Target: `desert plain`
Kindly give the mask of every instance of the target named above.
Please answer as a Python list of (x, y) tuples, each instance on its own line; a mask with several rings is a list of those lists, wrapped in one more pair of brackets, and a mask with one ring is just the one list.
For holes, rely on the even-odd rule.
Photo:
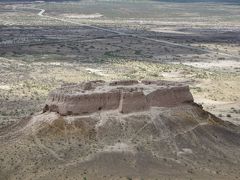
[[(178, 161), (175, 157), (166, 155), (169, 149), (164, 149), (163, 154), (166, 158), (161, 158), (155, 141), (144, 142), (142, 147), (136, 145), (129, 147), (120, 139), (112, 148), (126, 149), (130, 152), (135, 151), (135, 148), (140, 148), (140, 152), (147, 152), (141, 157), (141, 153), (134, 156), (126, 154), (127, 164), (134, 169), (128, 171), (128, 166), (124, 166), (125, 160), (118, 165), (126, 168), (121, 169), (122, 175), (118, 173), (119, 167), (114, 167), (109, 173), (107, 169), (96, 170), (99, 166), (109, 167), (104, 162), (109, 158), (107, 153), (96, 158), (100, 164), (95, 164), (90, 161), (82, 167), (75, 166), (79, 161), (74, 161), (74, 155), (89, 157), (86, 153), (101, 148), (108, 152), (113, 140), (102, 138), (104, 142), (96, 144), (92, 142), (82, 148), (80, 153), (76, 151), (76, 146), (81, 147), (83, 142), (76, 144), (75, 135), (71, 136), (74, 146), (65, 145), (71, 141), (56, 138), (51, 134), (41, 141), (38, 136), (44, 137), (47, 135), (33, 135), (33, 139), (28, 137), (18, 144), (6, 142), (6, 131), (18, 131), (20, 127), (25, 125), (24, 119), (29, 119), (37, 113), (42, 111), (49, 92), (63, 84), (76, 83), (87, 81), (103, 80), (107, 82), (115, 80), (162, 80), (179, 82), (189, 85), (194, 101), (217, 118), (221, 119), (224, 123), (228, 122), (239, 128), (240, 120), (240, 5), (236, 3), (226, 3), (202, 2), (195, 3), (144, 1), (83, 1), (68, 2), (26, 2), (22, 3), (0, 2), (0, 134), (3, 144), (10, 144), (1, 150), (0, 161), (0, 179), (49, 179), (51, 174), (50, 169), (59, 165), (60, 169), (53, 169), (52, 174), (59, 175), (66, 163), (66, 176), (59, 176), (60, 179), (71, 179), (69, 174), (73, 174), (72, 178), (95, 179), (100, 171), (105, 172), (98, 178), (107, 179), (142, 179), (155, 179), (150, 174), (157, 174), (154, 169), (154, 163), (159, 164), (149, 153), (153, 153), (175, 171), (166, 174), (163, 166), (162, 173), (158, 174), (159, 179), (201, 179), (201, 172), (206, 172), (204, 179), (240, 179), (238, 168), (224, 171), (224, 159), (210, 158), (208, 162), (203, 161), (195, 164), (187, 159), (182, 160), (186, 165), (186, 172), (181, 176), (177, 175), (182, 171), (182, 167), (175, 166)], [(184, 113), (178, 117), (186, 118), (189, 107), (191, 112), (195, 112), (194, 107), (187, 105), (182, 111), (178, 109), (158, 111), (166, 113), (163, 119), (171, 118), (171, 113)], [(235, 165), (239, 165), (239, 140), (232, 138), (237, 141), (230, 158), (237, 157)], [(146, 158), (146, 164), (153, 166), (149, 174), (139, 173)], [(120, 155), (117, 153), (111, 156), (110, 164), (118, 160)], [(30, 152), (33, 162), (27, 158), (20, 160), (21, 152), (25, 156)], [(182, 154), (192, 154), (190, 149), (183, 148)], [(50, 119), (58, 119), (58, 115), (50, 113)], [(103, 116), (111, 119), (111, 113), (104, 112)], [(133, 163), (136, 159), (140, 160), (137, 164), (140, 168), (134, 167)], [(8, 140), (14, 143), (17, 133)], [(46, 164), (50, 165), (38, 171), (37, 166), (42, 167)], [(235, 137), (239, 137), (239, 130), (234, 130)], [(212, 158), (214, 149), (209, 151), (205, 149)], [(200, 143), (200, 141), (192, 139), (191, 144)], [(137, 117), (130, 116), (124, 118), (137, 120)], [(230, 135), (222, 141), (229, 143)], [(27, 164), (26, 168), (22, 168), (21, 161)], [(59, 148), (62, 141), (66, 149)], [(170, 142), (170, 149), (177, 145)], [(118, 137), (112, 129), (112, 137)], [(82, 169), (80, 175), (76, 175), (78, 169)], [(130, 131), (124, 138), (129, 140)], [(208, 166), (207, 162), (212, 163), (212, 169)], [(151, 131), (152, 126), (146, 133), (148, 136)], [(72, 155), (65, 154), (72, 149)], [(12, 149), (15, 155), (8, 154)], [(41, 159), (39, 165), (35, 159)], [(218, 130), (210, 128), (209, 132)], [(142, 142), (143, 138), (139, 137), (138, 141)], [(198, 119), (206, 119), (199, 115)], [(141, 126), (146, 118), (142, 118)], [(223, 165), (215, 165), (223, 161)], [(50, 154), (44, 156), (44, 151)], [(110, 123), (109, 127), (116, 127)], [(55, 152), (61, 153), (57, 157)], [(110, 146), (103, 147), (104, 143)], [(30, 175), (24, 172), (31, 171)], [(148, 116), (143, 113), (141, 117)], [(231, 152), (228, 148), (225, 152)], [(201, 157), (205, 157), (200, 151)], [(62, 163), (66, 159), (70, 161)], [(25, 145), (29, 146), (27, 151)], [(51, 144), (54, 150), (50, 149)], [(137, 127), (132, 128), (137, 131)], [(91, 170), (87, 170), (88, 165)], [(19, 167), (18, 171), (13, 171)]]

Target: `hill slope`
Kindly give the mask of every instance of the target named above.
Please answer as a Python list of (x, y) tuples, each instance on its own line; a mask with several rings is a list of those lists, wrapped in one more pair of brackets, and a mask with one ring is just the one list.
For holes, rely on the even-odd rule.
[(240, 144), (240, 140), (239, 127), (223, 121), (202, 110), (199, 106), (192, 104), (187, 104), (170, 108), (152, 108), (148, 111), (128, 114), (120, 114), (115, 111), (109, 111), (83, 116), (60, 116), (58, 113), (48, 112), (36, 116), (28, 120), (24, 120), (16, 125), (3, 130), (0, 139), (1, 143), (0, 152), (0, 179), (15, 179), (19, 178), (28, 179), (97, 179), (120, 179), (124, 177), (129, 179), (141, 177), (145, 179), (163, 178), (180, 179), (192, 178), (195, 179), (232, 179), (240, 177), (240, 156), (239, 152)]

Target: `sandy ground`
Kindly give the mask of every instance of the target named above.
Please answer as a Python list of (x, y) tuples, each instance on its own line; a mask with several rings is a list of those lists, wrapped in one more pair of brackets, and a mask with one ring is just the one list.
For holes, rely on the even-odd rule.
[[(189, 84), (196, 102), (203, 105), (204, 109), (224, 120), (223, 124), (229, 121), (236, 125), (240, 125), (240, 101), (239, 26), (239, 9), (232, 5), (216, 4), (174, 4), (170, 5), (151, 2), (147, 7), (144, 1), (137, 6), (133, 3), (122, 4), (118, 3), (94, 2), (78, 2), (76, 3), (51, 3), (16, 5), (0, 5), (0, 133), (0, 140), (4, 143), (0, 148), (0, 179), (15, 179), (19, 177), (42, 179), (48, 179), (64, 172), (58, 179), (67, 179), (66, 174), (71, 174), (78, 179), (94, 179), (100, 171), (105, 172), (98, 178), (107, 179), (132, 179), (132, 173), (146, 172), (145, 177), (162, 169), (158, 177), (169, 178), (171, 174), (177, 179), (239, 179), (239, 166), (236, 162), (239, 150), (238, 140), (233, 138), (238, 137), (237, 133), (225, 127), (207, 125), (207, 130), (202, 126), (206, 119), (198, 124), (193, 124), (188, 131), (184, 126), (181, 132), (192, 132), (187, 135), (183, 134), (178, 138), (180, 145), (172, 136), (170, 141), (158, 144), (151, 140), (146, 142), (141, 138), (136, 140), (139, 147), (127, 142), (118, 141), (118, 129), (114, 129), (109, 119), (107, 128), (113, 136), (105, 142), (96, 145), (94, 141), (89, 144), (85, 138), (79, 140), (77, 135), (70, 138), (62, 134), (55, 139), (55, 132), (46, 139), (34, 136), (19, 136), (19, 130), (26, 125), (29, 116), (41, 111), (49, 91), (65, 83), (77, 83), (81, 81), (96, 80), (144, 79), (180, 81)], [(179, 109), (187, 114), (183, 115), (178, 111), (174, 114), (185, 120), (192, 116), (187, 113), (185, 109)], [(146, 119), (142, 118), (140, 127), (130, 128), (129, 135), (143, 127)], [(113, 166), (120, 156), (122, 160), (119, 166), (128, 168), (124, 169)], [(145, 135), (154, 132), (154, 126), (146, 129)], [(141, 168), (143, 164), (149, 165), (147, 170)], [(168, 136), (173, 133), (167, 130), (164, 135)], [(96, 149), (101, 149), (100, 154), (96, 153)], [(162, 112), (166, 118), (170, 114)], [(124, 124), (118, 127), (128, 128)], [(5, 136), (6, 132), (10, 132), (10, 136)], [(139, 120), (134, 116), (129, 119)], [(111, 117), (105, 114), (102, 118)], [(112, 169), (110, 174), (106, 168)], [(20, 166), (23, 161), (26, 166)], [(135, 175), (136, 180), (141, 178)], [(152, 164), (157, 165), (152, 168)]]
[(13, 126), (1, 129), (0, 140), (2, 144), (0, 157), (1, 163), (0, 179), (7, 179), (97, 179), (203, 179), (239, 179), (239, 127), (223, 121), (201, 110), (199, 106), (188, 104), (170, 108), (152, 108), (148, 111), (122, 115), (115, 111), (109, 111), (92, 114), (88, 116), (67, 116), (61, 117), (56, 113), (35, 114), (34, 117), (19, 122)]

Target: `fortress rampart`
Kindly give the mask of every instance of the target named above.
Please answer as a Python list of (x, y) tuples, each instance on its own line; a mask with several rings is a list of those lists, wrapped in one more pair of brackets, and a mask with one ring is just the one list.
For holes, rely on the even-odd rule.
[(120, 113), (129, 113), (148, 110), (151, 107), (171, 107), (179, 105), (182, 103), (193, 102), (193, 97), (190, 91), (188, 86), (180, 83), (165, 81), (142, 81), (140, 82), (131, 80), (129, 81), (114, 81), (109, 83), (102, 81), (94, 81), (86, 82), (78, 84), (68, 84), (61, 87), (51, 92), (49, 95), (43, 110), (45, 113), (46, 111), (57, 112), (62, 115), (83, 115), (92, 113), (100, 111), (113, 110), (119, 110)]

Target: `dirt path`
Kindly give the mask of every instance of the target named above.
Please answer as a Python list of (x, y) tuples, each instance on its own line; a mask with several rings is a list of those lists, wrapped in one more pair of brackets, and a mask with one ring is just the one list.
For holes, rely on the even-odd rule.
[(38, 14), (39, 16), (43, 16), (43, 15), (45, 11), (46, 10), (42, 9), (41, 10)]
[(45, 15), (43, 14), (47, 11), (46, 10), (38, 8), (30, 7), (24, 9), (28, 9), (35, 10), (39, 11), (38, 16), (45, 17), (51, 19), (69, 23), (77, 25), (79, 25), (95, 29), (103, 31), (112, 33), (117, 34), (121, 36), (127, 36), (145, 40), (162, 43), (178, 47), (185, 48), (198, 51), (205, 53), (211, 53), (224, 56), (227, 57), (231, 57), (235, 59), (240, 60), (240, 58), (237, 56), (236, 56), (222, 52), (217, 52), (212, 50), (195, 47), (188, 45), (180, 44), (164, 40), (155, 39), (137, 35), (131, 34), (126, 33), (118, 31), (100, 27), (85, 24), (69, 20), (59, 18), (47, 15)]

